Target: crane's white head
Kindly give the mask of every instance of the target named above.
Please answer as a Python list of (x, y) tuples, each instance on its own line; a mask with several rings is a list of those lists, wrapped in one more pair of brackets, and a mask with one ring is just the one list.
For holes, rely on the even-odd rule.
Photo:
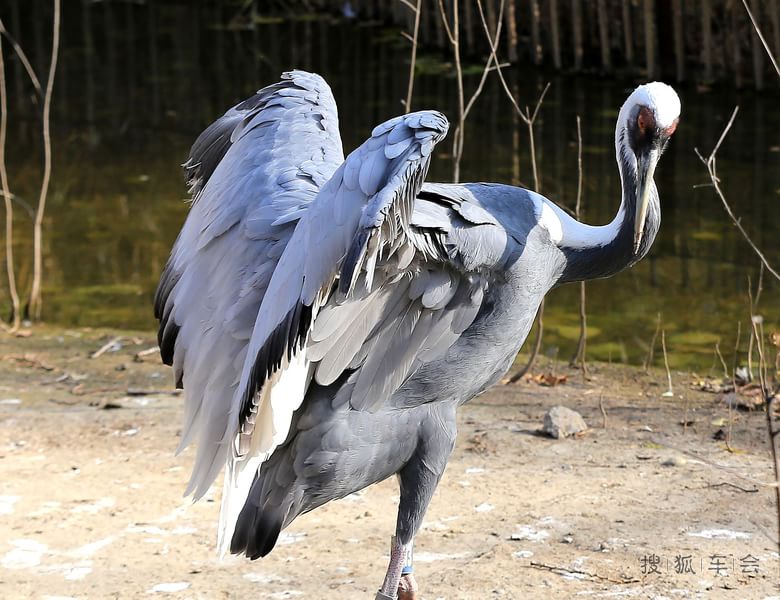
[(672, 87), (660, 82), (653, 82), (637, 87), (628, 98), (621, 109), (616, 130), (616, 146), (619, 157), (636, 166), (636, 206), (634, 240), (634, 253), (638, 252), (641, 244), (654, 172), (658, 161), (678, 125), (681, 108), (680, 99)]

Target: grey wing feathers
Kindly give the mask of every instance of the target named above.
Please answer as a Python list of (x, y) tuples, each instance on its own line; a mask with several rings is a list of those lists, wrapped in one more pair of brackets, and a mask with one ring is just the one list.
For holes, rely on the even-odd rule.
[(352, 291), (353, 285), (360, 278), (366, 292), (370, 292), (374, 268), (380, 251), (408, 236), (414, 198), (420, 189), (429, 164), (432, 146), (446, 135), (448, 124), (444, 116), (431, 110), (395, 118), (375, 128), (370, 138), (351, 153), (323, 188), (301, 219), (272, 276), (267, 297), (258, 314), (234, 406), (234, 428), (242, 428), (247, 418), (256, 410), (257, 392), (274, 372), (305, 342), (311, 320), (330, 296), (334, 282), (340, 279), (342, 296)]
[(314, 322), (307, 352), (307, 357), (315, 363), (315, 378), (321, 385), (327, 385), (349, 372), (350, 402), (353, 409), (374, 411), (382, 406), (393, 405), (392, 395), (422, 365), (441, 358), (476, 318), (489, 286), (495, 283), (504, 264), (515, 247), (515, 242), (491, 215), (479, 207), (455, 199), (429, 195), (428, 199), (418, 198), (410, 222), (410, 244), (418, 248), (414, 260), (406, 264), (401, 254), (390, 254), (381, 260), (375, 268), (373, 290), (368, 293), (359, 280), (352, 295), (341, 303), (330, 301)]
[[(363, 212), (359, 225), (342, 267), (340, 277), (340, 291), (345, 294), (352, 288), (361, 267), (365, 265), (368, 276), (366, 282), (367, 287), (371, 288), (371, 272), (381, 250), (407, 234), (415, 199), (422, 186), (430, 161), (430, 155), (434, 145), (446, 135), (448, 128), (446, 117), (430, 110), (396, 118), (375, 128), (369, 144), (376, 140), (384, 140), (382, 152), (369, 152), (361, 164), (357, 183), (364, 192), (374, 196)], [(387, 182), (382, 189), (377, 191), (379, 179), (377, 173), (384, 169), (390, 168), (390, 176), (381, 175)], [(345, 185), (354, 188), (354, 175), (351, 179), (345, 178)], [(349, 162), (360, 158), (351, 156), (346, 160), (349, 168)]]
[(163, 361), (173, 365), (176, 383), (186, 391), (185, 425), (180, 448), (184, 448), (196, 433), (200, 434), (198, 453), (188, 491), (202, 496), (223, 464), (229, 444), (225, 444), (232, 392), (238, 383), (255, 320), (273, 272), (301, 215), (343, 160), (335, 102), (327, 84), (317, 75), (295, 71), (233, 108), (203, 132), (194, 145), (184, 170), (195, 200), (160, 281), (155, 300), (155, 314), (160, 321), (159, 338)]

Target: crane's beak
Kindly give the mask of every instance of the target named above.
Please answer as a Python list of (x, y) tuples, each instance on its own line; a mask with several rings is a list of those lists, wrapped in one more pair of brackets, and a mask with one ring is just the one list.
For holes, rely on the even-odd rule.
[(635, 255), (638, 253), (643, 237), (646, 218), (655, 169), (661, 153), (656, 149), (652, 149), (646, 153), (641, 153), (638, 157), (638, 165), (637, 200), (635, 216), (634, 243), (633, 251)]

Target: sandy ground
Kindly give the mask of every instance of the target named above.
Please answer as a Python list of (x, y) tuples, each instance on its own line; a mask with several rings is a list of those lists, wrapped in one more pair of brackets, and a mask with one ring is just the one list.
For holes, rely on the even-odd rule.
[[(569, 381), (551, 388), (530, 381), (496, 388), (462, 408), (458, 444), (416, 542), (416, 573), (423, 599), (500, 598), (780, 598), (772, 492), (737, 475), (768, 482), (771, 478), (763, 414), (739, 412), (733, 420), (733, 452), (712, 437), (729, 416), (719, 395), (690, 391), (691, 374), (674, 374), (675, 398), (663, 397), (665, 375), (596, 364), (587, 383), (576, 372), (557, 368)], [(196, 505), (182, 498), (193, 453), (173, 457), (179, 434), (182, 398), (170, 393), (170, 374), (154, 355), (134, 362), (134, 354), (155, 344), (151, 335), (122, 333), (121, 347), (92, 360), (87, 356), (117, 333), (44, 329), (29, 338), (0, 340), (0, 598), (143, 598), (161, 596), (184, 598), (372, 598), (384, 574), (397, 503), (396, 481), (387, 481), (297, 519), (268, 558), (254, 562), (233, 557), (220, 562), (214, 552), (220, 485)], [(578, 410), (592, 428), (582, 436), (558, 441), (537, 435), (545, 410), (559, 403)], [(684, 556), (694, 573), (677, 573), (675, 558)], [(693, 452), (731, 470), (711, 466), (679, 451)], [(600, 397), (607, 416), (604, 428)]]

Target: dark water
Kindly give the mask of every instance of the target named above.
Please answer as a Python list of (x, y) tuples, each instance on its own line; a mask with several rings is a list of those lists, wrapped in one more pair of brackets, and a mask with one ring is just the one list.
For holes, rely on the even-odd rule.
[[(403, 111), (400, 100), (407, 92), (408, 46), (393, 29), (308, 19), (284, 23), (271, 20), (243, 29), (236, 7), (64, 2), (63, 45), (53, 107), (54, 172), (46, 221), (44, 311), (46, 320), (62, 324), (153, 329), (151, 300), (159, 274), (188, 209), (179, 166), (198, 132), (223, 111), (292, 67), (317, 71), (329, 80), (339, 105), (345, 152), (359, 144), (376, 124)], [(662, 200), (663, 224), (651, 256), (635, 268), (612, 279), (588, 284), (589, 357), (641, 363), (660, 312), (673, 365), (710, 369), (717, 341), (730, 362), (738, 321), (747, 332), (747, 276), (757, 277), (757, 262), (736, 233), (710, 189), (693, 187), (708, 180), (693, 148), (711, 149), (735, 104), (741, 107), (739, 117), (721, 152), (718, 166), (728, 198), (770, 260), (780, 264), (780, 113), (777, 95), (742, 94), (725, 87), (706, 94), (691, 85), (677, 87), (683, 102), (682, 123), (656, 174)], [(609, 221), (620, 203), (620, 188), (613, 147), (614, 123), (621, 103), (637, 82), (557, 77), (513, 66), (506, 72), (521, 104), (532, 104), (546, 80), (552, 83), (535, 132), (543, 194), (572, 208), (576, 191), (576, 114), (582, 115), (584, 146), (584, 219), (596, 225)], [(492, 79), (469, 118), (461, 179), (532, 184), (528, 137)], [(8, 148), (12, 190), (30, 205), (37, 201), (40, 169), (39, 135), (24, 77), (11, 60), (9, 83), (11, 129)], [(548, 298), (543, 351), (567, 361), (578, 334), (578, 288), (566, 285)], [(5, 25), (17, 32), (40, 73), (44, 73), (49, 34), (47, 3), (15, 4), (1, 3)], [(414, 108), (435, 108), (455, 116), (456, 86), (440, 56), (423, 54), (413, 102)], [(30, 218), (21, 205), (16, 206), (17, 273), (23, 287), (30, 282)], [(767, 278), (760, 308), (769, 330), (780, 327), (777, 287)], [(438, 147), (428, 180), (449, 181), (452, 173), (447, 140)], [(467, 94), (478, 82), (479, 65), (468, 68)], [(0, 302), (6, 302), (7, 291), (0, 286)]]

